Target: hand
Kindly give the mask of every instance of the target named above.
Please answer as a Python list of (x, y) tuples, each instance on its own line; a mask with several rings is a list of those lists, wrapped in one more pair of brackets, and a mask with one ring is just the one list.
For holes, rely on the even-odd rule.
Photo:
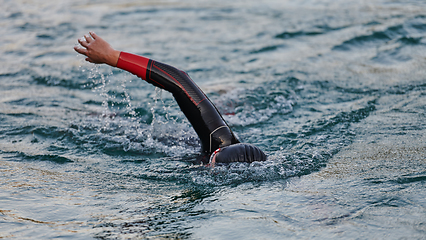
[(97, 64), (101, 64), (105, 63), (111, 66), (116, 66), (121, 52), (114, 49), (104, 40), (93, 32), (89, 32), (89, 34), (84, 36), (85, 37), (77, 40), (81, 46), (75, 46), (74, 49), (77, 52), (83, 55), (87, 56), (86, 61)]

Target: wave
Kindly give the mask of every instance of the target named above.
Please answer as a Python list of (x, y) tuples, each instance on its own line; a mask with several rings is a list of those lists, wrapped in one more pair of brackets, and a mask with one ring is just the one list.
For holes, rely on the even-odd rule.
[(38, 84), (46, 86), (56, 86), (65, 88), (70, 89), (92, 89), (98, 86), (102, 83), (96, 83), (91, 80), (83, 81), (77, 79), (87, 79), (87, 77), (80, 77), (82, 78), (75, 77), (71, 79), (68, 79), (60, 77), (50, 75), (46, 76), (43, 76), (33, 75), (33, 81), (37, 84)]
[(287, 45), (281, 44), (277, 44), (279, 45), (273, 45), (264, 47), (260, 49), (251, 51), (250, 54), (255, 54), (262, 53), (266, 52), (273, 51), (277, 50), (278, 48), (282, 48), (286, 46)]
[[(368, 102), (366, 107), (365, 107), (347, 112), (340, 112), (331, 118), (318, 120), (314, 124), (303, 127), (302, 134), (307, 136), (320, 133), (321, 132), (325, 132), (334, 131), (334, 127), (339, 124), (348, 125), (348, 124), (358, 122), (363, 119), (369, 116), (370, 113), (376, 110), (375, 103), (374, 100)], [(347, 129), (347, 127), (344, 128)]]
[(273, 81), (269, 82), (263, 87), (259, 86), (251, 89), (245, 89), (241, 88), (232, 90), (213, 99), (216, 106), (227, 122), (232, 126), (248, 126), (265, 122), (275, 115), (280, 114), (287, 114), (293, 111), (293, 107), (297, 104), (297, 96), (295, 89), (294, 82), (299, 80), (293, 77), (292, 77), (279, 81)]
[(385, 50), (385, 53), (380, 53), (387, 56), (379, 56), (375, 58), (377, 60), (385, 57), (394, 56), (393, 58), (396, 59), (400, 58), (401, 61), (408, 61), (409, 55), (405, 55), (407, 59), (403, 59), (398, 55), (405, 46), (422, 45), (426, 45), (422, 41), (426, 35), (426, 23), (423, 16), (418, 16), (403, 22), (405, 23), (386, 27), (384, 30), (377, 31), (373, 30), (368, 33), (361, 35), (359, 35), (345, 41), (339, 45), (333, 47), (332, 50), (337, 51), (350, 51), (375, 48), (389, 44), (398, 43), (396, 49), (392, 50)]
[(310, 30), (289, 31), (285, 31), (276, 35), (275, 34), (275, 38), (284, 39), (289, 39), (296, 38), (304, 36), (315, 36), (328, 33), (334, 31), (340, 30), (345, 28), (348, 26), (336, 27), (332, 27), (326, 24), (322, 25), (320, 25), (312, 26), (314, 27)]
[(6, 159), (26, 161), (47, 161), (62, 164), (74, 162), (74, 161), (67, 157), (61, 155), (55, 154), (32, 154), (20, 152), (11, 153), (5, 152), (8, 156), (7, 155)]

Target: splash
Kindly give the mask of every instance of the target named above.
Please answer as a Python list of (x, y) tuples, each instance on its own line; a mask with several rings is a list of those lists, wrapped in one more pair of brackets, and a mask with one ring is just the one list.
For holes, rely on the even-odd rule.
[(159, 154), (165, 156), (178, 157), (193, 155), (199, 151), (200, 144), (196, 134), (187, 121), (180, 122), (172, 115), (170, 110), (172, 106), (166, 104), (163, 98), (161, 89), (156, 88), (151, 101), (141, 106), (133, 105), (131, 95), (127, 89), (127, 78), (120, 78), (119, 82), (112, 80), (113, 72), (106, 74), (99, 69), (99, 67), (95, 67), (90, 70), (89, 77), (96, 86), (91, 90), (100, 96), (102, 100), (100, 113), (91, 113), (79, 123), (74, 121), (73, 127), (80, 131), (78, 135), (84, 142), (91, 143), (95, 143), (102, 149), (104, 153), (116, 155), (140, 154), (149, 156)]

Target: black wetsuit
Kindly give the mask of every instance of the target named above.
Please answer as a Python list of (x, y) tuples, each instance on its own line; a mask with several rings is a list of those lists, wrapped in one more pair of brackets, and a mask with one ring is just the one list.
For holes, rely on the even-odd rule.
[[(213, 152), (215, 156), (213, 162), (243, 162), (262, 161), (266, 160), (266, 156), (261, 150), (254, 146), (247, 144), (241, 144), (214, 105), (197, 85), (192, 80), (186, 73), (171, 66), (140, 56), (124, 52), (121, 52), (119, 59), (117, 63), (117, 67), (132, 73), (152, 84), (168, 91), (172, 93), (178, 104), (198, 135), (201, 141), (203, 156), (208, 158)], [(226, 151), (224, 151), (227, 147), (232, 145), (233, 147)]]

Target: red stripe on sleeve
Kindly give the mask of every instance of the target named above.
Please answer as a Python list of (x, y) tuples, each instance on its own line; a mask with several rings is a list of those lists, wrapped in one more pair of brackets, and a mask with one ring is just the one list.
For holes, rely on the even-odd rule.
[(117, 68), (119, 68), (129, 72), (136, 75), (146, 81), (146, 77), (147, 67), (149, 59), (141, 56), (132, 54), (125, 52), (121, 52), (117, 63)]

